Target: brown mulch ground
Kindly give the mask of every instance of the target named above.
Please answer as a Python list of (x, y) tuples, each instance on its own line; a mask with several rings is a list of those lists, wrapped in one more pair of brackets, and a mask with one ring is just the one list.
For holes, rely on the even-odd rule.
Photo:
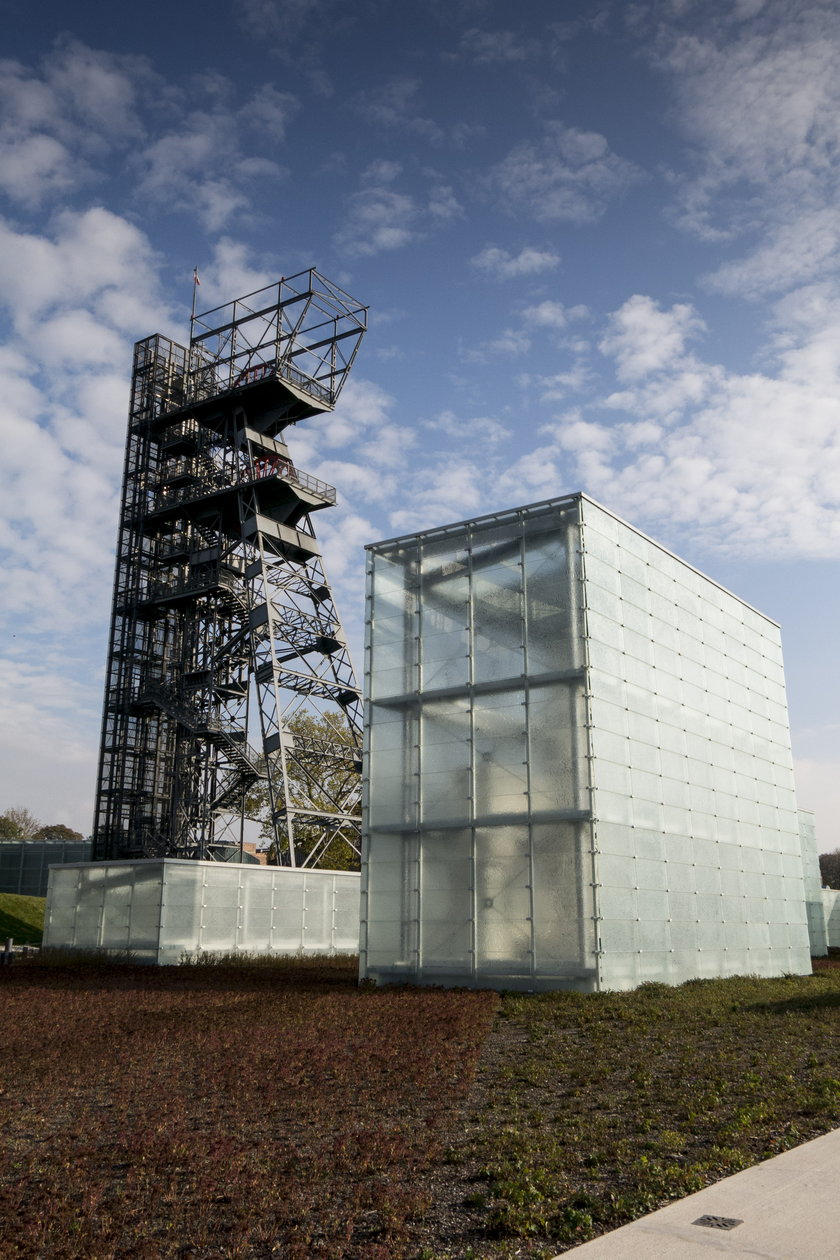
[(194, 1260), (310, 1260), (388, 1260), (404, 1252), (412, 1225), (431, 1206), (421, 1173), (436, 1156), (466, 1090), (499, 999), (494, 994), (423, 990), (366, 991), (357, 987), (354, 963), (338, 959), (334, 965), (284, 968), (51, 968), (20, 964), (0, 976), (0, 1125), (0, 1257), (4, 1260), (152, 1260), (166, 1256)]
[(403, 1260), (505, 1260), (551, 1256), (840, 1123), (840, 955), (816, 961), (814, 977), (693, 982), (678, 989), (649, 984), (634, 993), (514, 995), (424, 989), (360, 990), (348, 960), (266, 967), (107, 968), (18, 965), (0, 974), (0, 1260)]

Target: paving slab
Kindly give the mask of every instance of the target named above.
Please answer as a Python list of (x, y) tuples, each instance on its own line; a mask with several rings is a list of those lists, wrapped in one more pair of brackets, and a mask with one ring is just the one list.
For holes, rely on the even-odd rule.
[[(840, 1256), (840, 1128), (743, 1171), (566, 1253), (588, 1260), (690, 1260), (718, 1254), (754, 1260), (838, 1260)], [(696, 1223), (703, 1217), (714, 1218), (704, 1225)], [(741, 1222), (726, 1228), (732, 1220)]]

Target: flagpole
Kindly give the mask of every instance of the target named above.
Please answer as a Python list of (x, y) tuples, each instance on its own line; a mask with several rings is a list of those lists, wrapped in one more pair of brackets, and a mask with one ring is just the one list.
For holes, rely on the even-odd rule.
[(200, 284), (200, 281), (198, 277), (197, 268), (194, 268), (193, 277), (192, 302), (191, 313), (190, 336), (192, 338), (194, 319), (195, 321), (196, 299), (197, 288)]

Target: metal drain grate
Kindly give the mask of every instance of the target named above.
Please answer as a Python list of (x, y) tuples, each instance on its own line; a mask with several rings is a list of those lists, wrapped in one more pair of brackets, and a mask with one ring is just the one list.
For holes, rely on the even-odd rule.
[(691, 1223), (695, 1225), (722, 1230), (730, 1230), (743, 1223), (741, 1219), (712, 1215), (704, 1215)]

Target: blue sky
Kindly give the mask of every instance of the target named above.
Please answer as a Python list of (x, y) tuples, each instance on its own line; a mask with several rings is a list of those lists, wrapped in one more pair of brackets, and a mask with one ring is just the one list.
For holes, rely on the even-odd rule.
[(323, 519), (320, 536), (353, 644), (361, 642), (363, 543), (582, 488), (783, 624), (800, 804), (816, 809), (821, 850), (840, 846), (840, 729), (836, 640), (840, 532), (840, 9), (825, 0), (423, 0), (264, 0), (124, 6), (0, 0), (4, 44), (0, 72), (0, 806), (25, 805), (43, 819), (90, 828), (132, 341), (157, 331), (186, 340), (194, 265), (207, 308), (313, 264), (370, 307), (370, 329), (335, 415), (303, 424), (291, 439), (297, 465), (339, 487), (341, 506)]

